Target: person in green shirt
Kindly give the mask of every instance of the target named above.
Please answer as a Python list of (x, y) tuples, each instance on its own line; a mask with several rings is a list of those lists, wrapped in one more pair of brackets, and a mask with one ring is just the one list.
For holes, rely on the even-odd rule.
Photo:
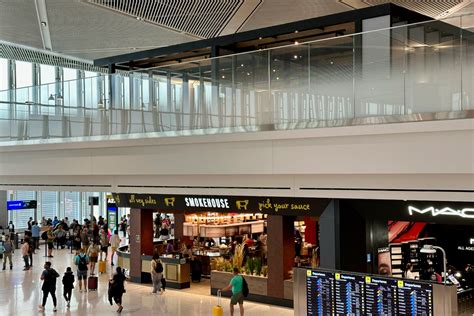
[(229, 285), (226, 287), (220, 290), (221, 291), (227, 291), (232, 290), (232, 294), (230, 304), (230, 315), (233, 316), (234, 314), (234, 307), (238, 302), (240, 311), (240, 316), (244, 316), (244, 309), (243, 304), (244, 300), (243, 287), (243, 278), (239, 273), (239, 269), (235, 267), (234, 266), (233, 272), (234, 276), (231, 280)]

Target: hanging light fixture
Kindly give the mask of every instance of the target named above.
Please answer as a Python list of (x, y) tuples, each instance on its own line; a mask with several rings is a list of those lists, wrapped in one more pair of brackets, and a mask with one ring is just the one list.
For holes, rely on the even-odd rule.
[(54, 101), (54, 97), (53, 94), (50, 94), (49, 98), (47, 99), (50, 101)]

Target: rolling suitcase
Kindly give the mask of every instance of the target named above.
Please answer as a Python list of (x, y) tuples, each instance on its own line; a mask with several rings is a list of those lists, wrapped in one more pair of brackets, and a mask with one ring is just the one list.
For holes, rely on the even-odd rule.
[(212, 312), (212, 316), (223, 316), (224, 312), (223, 313), (223, 308), (221, 302), (221, 291), (218, 291), (217, 294), (218, 302), (216, 306), (213, 306)]
[(87, 283), (88, 285), (88, 289), (89, 291), (93, 290), (97, 290), (98, 286), (98, 277), (96, 276), (90, 276)]
[(105, 260), (101, 260), (99, 261), (98, 272), (101, 273), (106, 273), (106, 267), (107, 265)]

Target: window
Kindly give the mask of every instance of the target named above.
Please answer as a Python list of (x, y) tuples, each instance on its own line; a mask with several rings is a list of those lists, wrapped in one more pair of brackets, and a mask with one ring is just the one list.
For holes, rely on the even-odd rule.
[[(27, 224), (30, 217), (34, 218), (34, 209), (26, 209), (22, 210), (15, 210), (9, 211), (9, 220), (13, 221), (14, 226), (15, 224), (15, 229), (23, 229), (27, 228)], [(14, 200), (35, 200), (35, 191), (17, 191), (13, 196)], [(11, 197), (11, 194), (8, 195)]]
[(56, 95), (56, 67), (47, 65), (40, 65), (40, 85), (41, 83), (40, 92), (40, 103), (46, 105), (50, 103), (49, 99), (50, 95)]
[(9, 88), (8, 83), (8, 60), (3, 58), (0, 58), (0, 91), (2, 90), (6, 90)]
[(45, 191), (47, 192), (41, 192), (41, 197), (40, 214), (38, 220), (40, 220), (43, 216), (47, 219), (54, 219), (54, 217), (58, 215), (59, 206), (58, 203), (58, 192), (51, 192)]
[(63, 82), (64, 98), (64, 105), (67, 106), (78, 106), (77, 101), (78, 97), (78, 93), (77, 70), (75, 69), (64, 68), (63, 71), (63, 76), (64, 84)]
[(80, 208), (81, 204), (80, 202), (81, 196), (80, 192), (65, 192), (64, 195), (64, 216), (67, 217), (71, 221), (74, 219), (80, 220), (81, 218), (81, 210)]
[(16, 68), (16, 88), (29, 87), (33, 85), (32, 64), (28, 62), (18, 61), (15, 62)]

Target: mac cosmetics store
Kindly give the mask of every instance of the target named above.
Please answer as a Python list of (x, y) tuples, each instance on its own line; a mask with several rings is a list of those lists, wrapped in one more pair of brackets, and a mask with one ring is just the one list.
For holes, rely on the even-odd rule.
[(179, 289), (188, 288), (197, 293), (216, 293), (218, 288), (225, 287), (231, 279), (233, 267), (238, 267), (244, 275), (249, 285), (249, 300), (285, 306), (293, 306), (293, 266), (315, 267), (319, 264), (318, 219), (331, 200), (325, 199), (316, 199), (285, 197), (214, 196), (135, 194), (112, 194), (117, 207), (130, 207), (130, 244), (120, 249), (118, 264), (127, 270), (131, 280), (135, 282), (150, 282), (150, 263), (152, 256), (158, 254), (163, 264), (168, 287)]
[(367, 274), (378, 277), (408, 278), (418, 282), (428, 282), (428, 284), (449, 284), (456, 289), (459, 312), (466, 312), (472, 308), (474, 281), (474, 250), (474, 203), (468, 203), (437, 201), (360, 200), (333, 200), (320, 218), (321, 267), (338, 270)]

